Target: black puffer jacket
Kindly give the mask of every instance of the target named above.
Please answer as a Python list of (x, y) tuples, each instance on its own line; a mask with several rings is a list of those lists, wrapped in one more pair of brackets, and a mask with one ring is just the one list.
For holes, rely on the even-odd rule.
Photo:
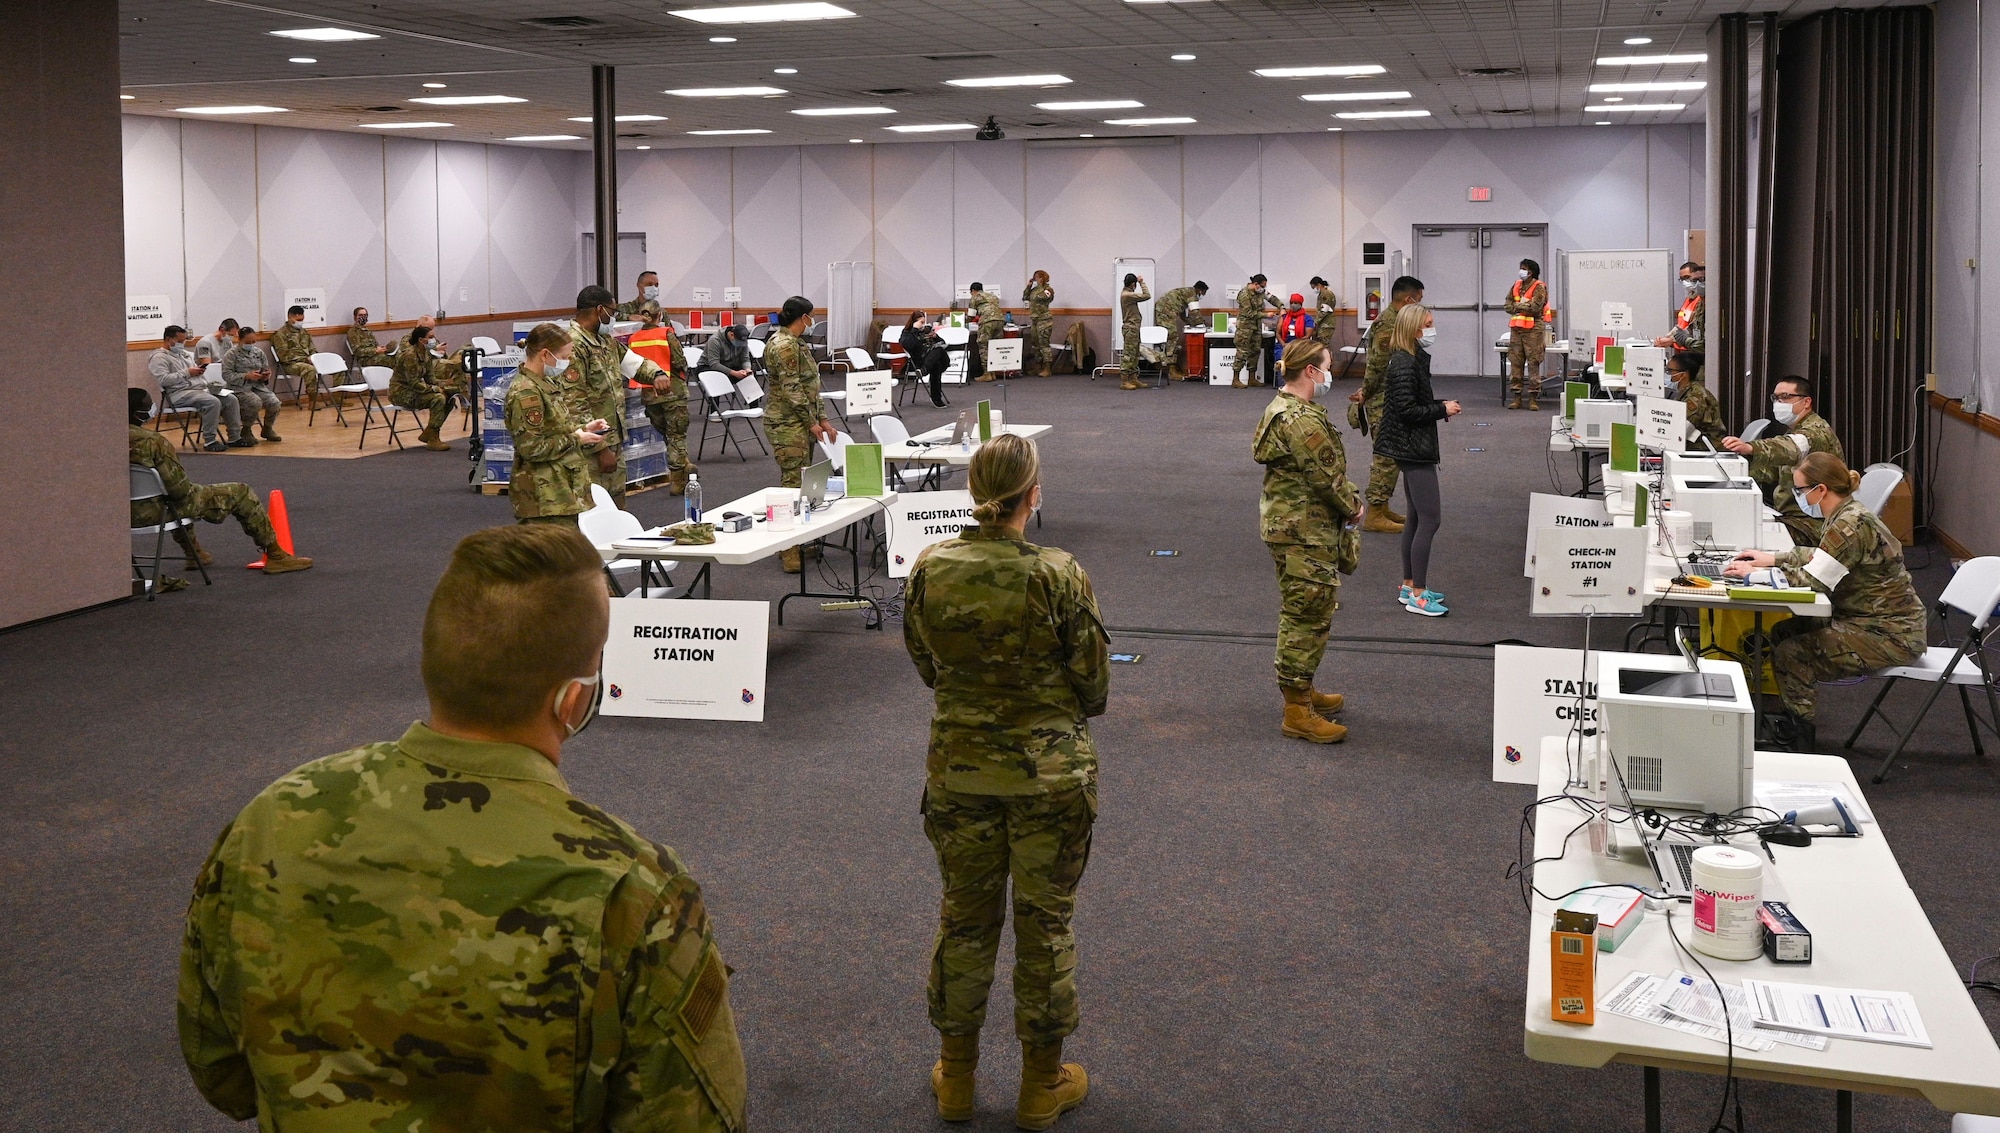
[(1389, 358), (1386, 375), (1383, 419), (1377, 427), (1373, 452), (1401, 462), (1435, 465), (1441, 461), (1435, 423), (1447, 417), (1443, 402), (1433, 397), (1430, 378), (1431, 362), (1428, 352), (1419, 346), (1414, 355), (1407, 351), (1397, 351)]

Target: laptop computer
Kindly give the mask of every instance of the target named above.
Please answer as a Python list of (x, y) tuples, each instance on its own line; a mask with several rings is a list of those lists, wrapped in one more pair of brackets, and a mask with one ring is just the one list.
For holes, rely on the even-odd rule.
[(823, 460), (808, 466), (802, 471), (801, 497), (809, 509), (817, 510), (825, 505), (828, 491), (828, 481), (831, 471), (831, 462)]

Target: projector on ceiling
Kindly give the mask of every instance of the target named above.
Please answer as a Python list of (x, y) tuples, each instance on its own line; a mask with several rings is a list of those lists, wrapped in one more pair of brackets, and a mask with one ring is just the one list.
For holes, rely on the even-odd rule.
[(996, 141), (1005, 139), (1005, 134), (998, 124), (995, 116), (988, 116), (984, 124), (975, 135), (976, 140), (983, 141)]

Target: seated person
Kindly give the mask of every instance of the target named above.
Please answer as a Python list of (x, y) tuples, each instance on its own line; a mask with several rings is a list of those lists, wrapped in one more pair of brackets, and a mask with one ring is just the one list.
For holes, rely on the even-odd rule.
[(431, 346), (432, 331), (421, 323), (410, 331), (404, 344), (398, 351), (389, 390), (391, 404), (416, 412), (427, 412), (426, 425), (418, 437), (426, 448), (435, 451), (448, 451), (450, 446), (440, 438), (441, 429), (448, 420), (453, 408), (453, 396), (440, 386), (439, 377), (444, 365), (433, 354)]
[(321, 393), (321, 381), (312, 358), (317, 349), (310, 332), (303, 326), (304, 310), (303, 305), (293, 305), (288, 308), (286, 322), (271, 334), (270, 342), (279, 367), (297, 379), (303, 397), (318, 399), (318, 403), (324, 405), (328, 395)]
[(1926, 650), (1926, 614), (1903, 562), (1902, 547), (1879, 518), (1852, 498), (1861, 478), (1832, 453), (1815, 452), (1805, 457), (1790, 473), (1791, 492), (1806, 515), (1822, 523), (1818, 543), (1777, 554), (1753, 550), (1741, 552), (1725, 569), (1725, 574), (1758, 585), (1809, 587), (1830, 596), (1832, 619), (1790, 617), (1772, 628), (1772, 666), (1786, 709), (1796, 729), (1796, 751), (1815, 751), (1815, 684), (1911, 662)]
[(1315, 324), (1314, 317), (1303, 309), (1304, 299), (1302, 293), (1291, 293), (1285, 310), (1280, 316), (1278, 322), (1278, 342), (1282, 345), (1312, 335)]
[(242, 431), (236, 399), (226, 394), (220, 381), (210, 384), (186, 348), (187, 331), (176, 325), (168, 325), (163, 335), (163, 345), (149, 356), (148, 371), (160, 388), (162, 403), (168, 408), (193, 410), (199, 415), (204, 451), (221, 452), (230, 447), (250, 447), (254, 442), (233, 441), (225, 445), (218, 436), (218, 423), (225, 424), (233, 436), (240, 438)]
[(236, 345), (236, 335), (239, 325), (235, 319), (224, 319), (213, 334), (203, 337), (196, 345), (194, 353), (196, 365), (202, 365), (223, 361), (227, 353)]
[(1727, 435), (1718, 401), (1706, 387), (1703, 378), (1704, 355), (1698, 351), (1682, 351), (1668, 357), (1665, 364), (1666, 373), (1671, 383), (1668, 393), (1671, 398), (1683, 401), (1686, 406), (1686, 425), (1694, 434), (1707, 440), (1710, 446), (1718, 452), (1725, 450)]
[(740, 325), (732, 325), (713, 335), (703, 353), (702, 368), (715, 370), (726, 374), (733, 383), (751, 375), (753, 363), (747, 344), (748, 338), (747, 329)]
[[(435, 317), (427, 315), (419, 319), (418, 324), (430, 332), (428, 345), (434, 360), (433, 375), (439, 387), (449, 394), (461, 397), (469, 397), (470, 385), (462, 354), (455, 351), (436, 333), (437, 325)], [(397, 341), (399, 347), (407, 344), (407, 337), (400, 337)]]
[(1793, 375), (1777, 379), (1773, 387), (1773, 423), (1785, 431), (1766, 434), (1752, 443), (1735, 436), (1724, 437), (1723, 446), (1732, 452), (1749, 457), (1749, 474), (1764, 490), (1782, 523), (1789, 529), (1797, 546), (1810, 546), (1818, 540), (1819, 522), (1807, 516), (1794, 498), (1790, 470), (1808, 454), (1819, 451), (1844, 458), (1843, 446), (1828, 422), (1815, 412), (1814, 385), (1809, 378)]
[[(314, 560), (290, 554), (279, 545), (273, 527), (255, 491), (240, 482), (198, 486), (189, 481), (170, 444), (158, 434), (141, 427), (150, 413), (153, 399), (146, 389), (128, 388), (129, 427), (128, 432), (129, 463), (156, 469), (177, 516), (218, 524), (233, 515), (249, 538), (265, 553), (267, 575), (311, 569)], [(190, 570), (213, 562), (213, 557), (201, 548), (191, 528), (183, 527), (172, 533), (186, 554), (186, 565)], [(157, 499), (131, 502), (132, 526), (153, 525), (162, 521), (164, 511)]]
[(389, 353), (382, 350), (375, 334), (368, 328), (369, 312), (366, 307), (356, 307), (351, 314), (352, 324), (346, 334), (352, 365), (357, 368), (368, 366), (392, 366), (392, 359)]
[(270, 387), (271, 371), (264, 350), (255, 344), (255, 331), (249, 327), (238, 327), (230, 347), (222, 359), (224, 383), (236, 397), (241, 423), (236, 440), (247, 440), (253, 445), (257, 441), (250, 434), (262, 416), (262, 439), (271, 442), (283, 441), (275, 432), (275, 421), (281, 409), (281, 401)]
[(900, 344), (909, 358), (908, 366), (912, 372), (923, 374), (927, 378), (929, 394), (935, 407), (944, 407), (949, 404), (943, 393), (941, 377), (949, 366), (949, 352), (929, 321), (925, 311), (912, 311), (900, 336)]

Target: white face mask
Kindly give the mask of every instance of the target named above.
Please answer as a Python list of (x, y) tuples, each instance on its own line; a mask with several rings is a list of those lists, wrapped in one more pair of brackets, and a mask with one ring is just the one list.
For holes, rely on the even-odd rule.
[(544, 365), (545, 376), (554, 377), (562, 375), (570, 366), (572, 360), (564, 358), (554, 358)]
[(1528, 280), (1531, 274), (1525, 269), (1521, 269), (1517, 271), (1517, 278), (1522, 281)]
[(643, 297), (648, 300), (657, 300), (659, 296), (659, 287), (655, 285), (643, 287), (642, 292)]
[(1774, 401), (1772, 405), (1773, 411), (1773, 419), (1779, 423), (1788, 426), (1794, 423), (1797, 419), (1796, 411), (1793, 403)]
[(1680, 281), (1684, 289), (1691, 294), (1697, 295), (1701, 294), (1704, 286), (1703, 281), (1695, 279), (1684, 279)]
[(1313, 393), (1315, 397), (1322, 396), (1331, 390), (1332, 380), (1330, 371), (1317, 366), (1311, 366), (1309, 370), (1318, 370), (1318, 374), (1313, 383)]
[(1425, 327), (1418, 338), (1419, 345), (1427, 351), (1435, 346), (1437, 339), (1437, 333), (1435, 327)]
[(1810, 486), (1802, 489), (1795, 488), (1795, 497), (1803, 512), (1809, 517), (1816, 519), (1824, 519), (1822, 506), (1811, 501), (1806, 497), (1814, 488)]
[[(565, 730), (567, 738), (573, 738), (585, 730), (596, 717), (603, 697), (602, 671), (590, 678), (573, 678), (565, 683), (556, 694), (553, 711)], [(580, 722), (573, 726), (562, 718), (562, 706), (572, 686), (578, 685), (593, 690), (588, 709)]]

